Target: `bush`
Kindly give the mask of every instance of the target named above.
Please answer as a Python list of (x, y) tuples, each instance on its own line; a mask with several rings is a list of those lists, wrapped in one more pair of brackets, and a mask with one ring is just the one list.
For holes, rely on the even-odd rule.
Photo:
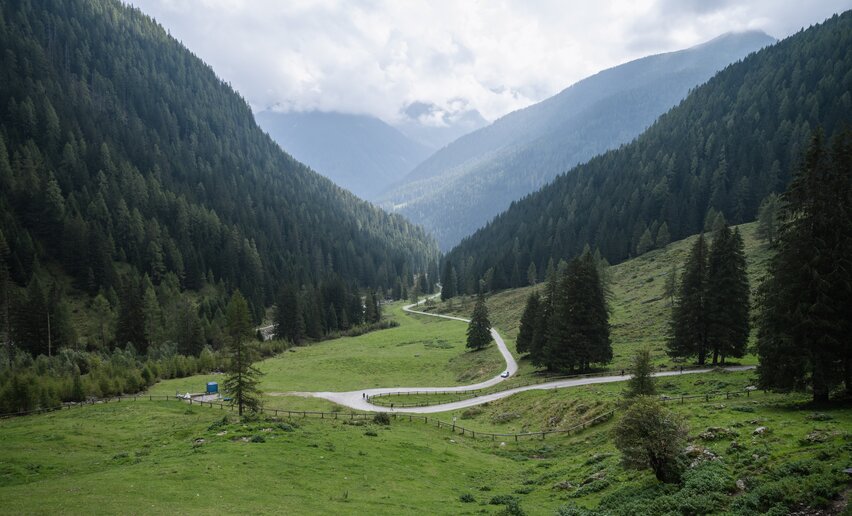
[(250, 440), (250, 442), (255, 443), (262, 443), (266, 442), (266, 441), (265, 437), (259, 434), (255, 434)]
[(375, 437), (378, 436), (377, 432), (376, 432), (373, 430), (367, 430), (365, 433), (366, 437), (367, 436)]
[(461, 495), (460, 494), (459, 501), (463, 503), (471, 503), (475, 502), (475, 499), (473, 495), (469, 493), (465, 493)]
[(615, 444), (622, 454), (622, 461), (625, 466), (637, 469), (652, 469), (658, 480), (669, 483), (679, 481), (681, 468), (679, 459), (685, 444), (688, 430), (682, 418), (668, 410), (657, 401), (648, 397), (638, 397), (629, 407), (615, 427)]
[(374, 423), (382, 425), (390, 425), (390, 417), (388, 413), (384, 412), (379, 412), (374, 415), (373, 420)]

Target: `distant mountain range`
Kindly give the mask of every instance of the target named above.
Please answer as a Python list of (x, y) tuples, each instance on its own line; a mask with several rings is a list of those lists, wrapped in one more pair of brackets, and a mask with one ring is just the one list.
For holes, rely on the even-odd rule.
[(431, 153), (433, 149), (409, 138), (383, 121), (371, 116), (314, 111), (308, 112), (281, 112), (267, 110), (255, 114), (256, 121), (279, 145), (294, 157), (342, 187), (365, 199), (370, 199), (393, 183), (397, 182)]
[[(460, 285), (476, 285), (479, 278), (489, 278), (490, 287), (496, 289), (527, 285), (527, 270), (545, 271), (547, 263), (579, 255), (587, 245), (614, 264), (640, 252), (642, 239), (660, 246), (703, 230), (710, 215), (721, 212), (728, 223), (737, 224), (754, 220), (761, 201), (769, 194), (785, 189), (817, 131), (823, 131), (827, 139), (848, 128), (852, 115), (852, 11), (845, 12), (753, 54), (719, 72), (705, 84), (693, 90), (683, 102), (663, 115), (636, 140), (596, 157), (559, 176), (552, 183), (518, 201), (447, 254), (446, 261), (456, 269)], [(695, 49), (701, 52), (722, 40)]]
[(662, 114), (682, 100), (691, 90), (731, 63), (776, 41), (765, 33), (753, 31), (726, 34), (703, 44), (681, 51), (645, 57), (598, 73), (533, 106), (508, 114), (488, 126), (461, 137), (434, 154), (418, 166), (400, 183), (378, 198), (379, 205), (400, 212), (435, 235), (442, 249), (449, 249), (518, 199), (542, 187), (561, 173), (607, 150), (629, 142), (650, 125)]

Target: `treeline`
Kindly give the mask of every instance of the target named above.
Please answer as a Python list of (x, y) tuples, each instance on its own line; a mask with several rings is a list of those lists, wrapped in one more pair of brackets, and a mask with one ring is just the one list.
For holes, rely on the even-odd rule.
[(554, 182), (518, 202), (447, 254), (441, 270), (455, 269), (460, 292), (475, 293), (477, 281), (488, 278), (495, 289), (529, 285), (525, 272), (533, 265), (541, 272), (549, 260), (579, 255), (586, 245), (598, 250), (612, 264), (650, 248), (700, 232), (709, 213), (721, 212), (729, 223), (737, 224), (755, 219), (760, 202), (771, 193), (783, 191), (814, 127), (821, 126), (832, 135), (852, 118), (852, 52), (852, 12), (846, 12), (766, 48), (721, 71), (656, 122), (634, 142), (597, 157), (557, 178)]
[(329, 278), (341, 277), (346, 283), (390, 295), (398, 282), (410, 285), (415, 274), (422, 273), (437, 256), (436, 244), (419, 228), (363, 202), (289, 157), (256, 126), (248, 104), (207, 66), (140, 11), (113, 0), (2, 2), (0, 9), (0, 226), (8, 247), (6, 259), (11, 282), (28, 290), (39, 265), (58, 264), (72, 279), (72, 288), (109, 299), (113, 310), (120, 309), (125, 291), (137, 299), (147, 290), (138, 285), (144, 275), (155, 288), (171, 275), (181, 290), (240, 289), (248, 301), (252, 318), (257, 322), (285, 283), (318, 287)]
[(593, 365), (602, 365), (611, 362), (613, 355), (610, 338), (609, 316), (604, 283), (601, 278), (601, 263), (590, 253), (586, 251), (583, 255), (567, 263), (561, 262), (557, 268), (551, 263), (547, 271), (547, 280), (542, 293), (534, 292), (529, 296), (521, 320), (516, 344), (518, 353), (528, 353), (532, 364), (553, 371), (568, 373), (589, 371)]

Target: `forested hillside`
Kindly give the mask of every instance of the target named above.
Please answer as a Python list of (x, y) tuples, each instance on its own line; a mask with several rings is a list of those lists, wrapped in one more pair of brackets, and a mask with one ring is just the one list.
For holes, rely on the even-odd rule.
[(508, 114), (486, 127), (463, 137), (437, 152), (415, 169), (403, 182), (381, 198), (387, 207), (394, 207), (417, 223), (422, 224), (437, 237), (442, 248), (448, 250), (523, 196), (540, 188), (561, 173), (601, 153), (630, 141), (653, 123), (656, 118), (686, 97), (690, 90), (706, 81), (725, 66), (775, 41), (763, 32), (729, 33), (686, 50), (650, 56), (610, 68), (578, 82), (558, 94), (530, 107)]
[(702, 230), (707, 215), (721, 212), (730, 224), (754, 220), (759, 204), (769, 193), (783, 191), (814, 130), (821, 126), (829, 137), (852, 119), (852, 13), (848, 11), (764, 49), (723, 70), (662, 117), (633, 143), (602, 155), (565, 173), (551, 184), (517, 202), (448, 254), (446, 262), (459, 278), (459, 289), (474, 288), (482, 277), (492, 289), (528, 284), (528, 270), (544, 271), (549, 260), (578, 255), (587, 244), (612, 263)]
[(390, 185), (400, 180), (431, 153), (429, 148), (410, 139), (384, 122), (371, 116), (328, 112), (279, 112), (267, 110), (254, 115), (258, 124), (277, 142), (297, 159), (344, 188), (365, 199), (372, 199)]
[(209, 284), (228, 292), (239, 288), (249, 302), (256, 320), (284, 283), (318, 287), (327, 281), (353, 288), (388, 289), (412, 276), (436, 257), (436, 246), (421, 229), (363, 202), (288, 156), (257, 127), (248, 104), (207, 66), (146, 15), (115, 0), (50, 0), (35, 2), (0, 2), (0, 243), (0, 256), (12, 279), (10, 300), (24, 298), (22, 288), (33, 283), (34, 272), (49, 264), (73, 279), (73, 286), (90, 294), (145, 290), (144, 276), (156, 287), (169, 276), (171, 289), (199, 290)]

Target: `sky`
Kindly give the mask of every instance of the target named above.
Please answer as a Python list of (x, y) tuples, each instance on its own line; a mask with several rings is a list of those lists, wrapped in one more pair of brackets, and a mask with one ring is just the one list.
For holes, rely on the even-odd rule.
[(373, 115), (393, 125), (415, 115), (423, 125), (442, 126), (474, 109), (489, 121), (553, 95), (577, 81), (599, 71), (643, 56), (690, 47), (729, 31), (760, 30), (780, 39), (852, 7), (852, 0), (614, 0), (610, 1), (536, 0), (128, 0), (156, 20), (245, 97), (254, 110), (307, 111), (314, 110)]

